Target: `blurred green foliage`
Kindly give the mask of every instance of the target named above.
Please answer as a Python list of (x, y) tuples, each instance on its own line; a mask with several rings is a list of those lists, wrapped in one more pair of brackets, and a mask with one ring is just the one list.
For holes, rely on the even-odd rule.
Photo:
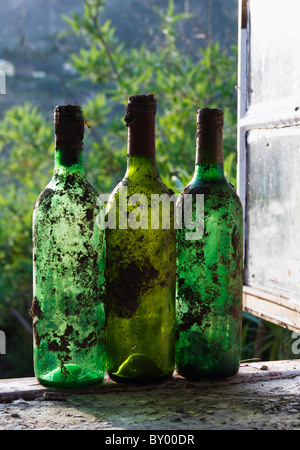
[(0, 328), (6, 333), (7, 351), (6, 357), (1, 356), (0, 376), (23, 376), (31, 370), (32, 339), (26, 327), (21, 323), (23, 317), (30, 325), (29, 309), (32, 296), (32, 262), (31, 225), (33, 205), (42, 187), (46, 186), (51, 174), (50, 167), (53, 153), (51, 139), (51, 129), (35, 106), (26, 103), (21, 106), (15, 107), (7, 111), (0, 125), (0, 151), (5, 152), (0, 159), (1, 186), (0, 197)]
[[(71, 62), (78, 75), (78, 81), (90, 80), (99, 88), (98, 94), (87, 101), (83, 106), (85, 118), (91, 128), (86, 128), (85, 149), (85, 165), (88, 178), (99, 192), (109, 193), (124, 175), (126, 168), (126, 154), (127, 132), (123, 119), (126, 101), (131, 94), (154, 93), (158, 101), (156, 135), (157, 161), (162, 180), (176, 192), (180, 192), (190, 179), (193, 172), (195, 149), (195, 122), (197, 109), (205, 106), (222, 108), (224, 112), (224, 142), (225, 172), (228, 180), (235, 185), (236, 167), (236, 81), (237, 52), (234, 46), (227, 52), (221, 51), (218, 41), (200, 49), (196, 58), (180, 50), (177, 44), (177, 26), (179, 21), (188, 20), (188, 15), (175, 13), (174, 1), (170, 0), (166, 10), (156, 9), (162, 25), (157, 29), (159, 44), (150, 49), (143, 41), (139, 48), (131, 48), (116, 38), (115, 30), (109, 20), (101, 21), (105, 5), (104, 0), (84, 0), (84, 14), (65, 17), (70, 27), (70, 32), (78, 35), (82, 42), (82, 47), (78, 54), (71, 55)], [(0, 368), (0, 376), (25, 376), (31, 374), (31, 337), (25, 327), (21, 325), (20, 316), (30, 323), (29, 311), (32, 296), (31, 225), (33, 206), (40, 192), (50, 180), (53, 169), (53, 124), (46, 120), (34, 104), (26, 103), (6, 111), (0, 127), (0, 166), (1, 176), (0, 211), (0, 328), (7, 333), (7, 358)]]
[(150, 92), (156, 95), (158, 103), (156, 134), (157, 160), (161, 176), (164, 182), (177, 191), (181, 190), (189, 180), (193, 171), (195, 147), (195, 122), (197, 109), (206, 106), (223, 108), (225, 117), (224, 136), (225, 170), (230, 181), (235, 182), (236, 153), (236, 76), (237, 54), (235, 47), (228, 52), (221, 52), (218, 42), (199, 50), (197, 58), (182, 52), (177, 44), (177, 26), (179, 21), (189, 19), (189, 14), (175, 14), (174, 1), (170, 0), (166, 11), (155, 8), (162, 24), (157, 32), (160, 37), (159, 45), (152, 49), (147, 48), (146, 44), (142, 43), (139, 48), (128, 48), (125, 42), (119, 42), (116, 37), (114, 28), (108, 20), (102, 23), (101, 14), (105, 8), (103, 0), (90, 0), (84, 2), (84, 12), (82, 18), (75, 14), (66, 19), (74, 33), (78, 34), (84, 44), (79, 53), (71, 56), (72, 65), (80, 75), (81, 79), (88, 79), (99, 85), (99, 94), (84, 106), (85, 116), (91, 127), (91, 132), (87, 133), (86, 145), (90, 150), (87, 160), (87, 168), (92, 180), (100, 191), (110, 191), (122, 177), (126, 167), (126, 148), (127, 130), (123, 123), (124, 108), (129, 95)]

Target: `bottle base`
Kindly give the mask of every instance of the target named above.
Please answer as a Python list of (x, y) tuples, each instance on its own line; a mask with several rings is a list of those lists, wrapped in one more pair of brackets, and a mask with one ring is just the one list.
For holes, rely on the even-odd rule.
[(77, 388), (88, 386), (102, 382), (104, 377), (104, 372), (102, 376), (98, 373), (85, 369), (77, 364), (66, 364), (63, 368), (59, 367), (49, 372), (47, 372), (42, 375), (35, 375), (40, 384), (50, 387)]
[(173, 371), (168, 372), (164, 371), (159, 367), (155, 363), (152, 358), (145, 354), (140, 353), (136, 353), (129, 356), (119, 367), (117, 371), (115, 371), (108, 369), (108, 373), (111, 379), (115, 381), (120, 382), (140, 384), (148, 384), (157, 383), (166, 380), (173, 375)]
[(181, 376), (188, 379), (197, 381), (203, 379), (207, 378), (212, 379), (217, 379), (233, 377), (238, 373), (239, 367), (226, 368), (222, 367), (207, 369), (208, 370), (196, 368), (191, 366), (184, 366), (182, 367), (176, 368), (177, 373)]
[(140, 385), (158, 384), (162, 382), (166, 381), (172, 378), (173, 372), (165, 375), (158, 376), (136, 377), (120, 377), (118, 376), (114, 373), (110, 373), (108, 372), (110, 379), (118, 383), (122, 383)]

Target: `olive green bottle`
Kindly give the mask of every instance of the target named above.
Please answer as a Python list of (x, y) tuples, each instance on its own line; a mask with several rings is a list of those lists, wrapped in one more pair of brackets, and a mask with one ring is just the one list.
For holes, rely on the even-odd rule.
[[(176, 366), (179, 373), (187, 378), (214, 377), (225, 377), (235, 375), (239, 369), (242, 314), (242, 303), (243, 231), (243, 215), (240, 201), (233, 187), (225, 180), (223, 168), (223, 146), (222, 142), (223, 112), (218, 109), (203, 108), (197, 112), (196, 159), (194, 176), (178, 198), (177, 205), (178, 219), (181, 218), (182, 227), (177, 229), (177, 285), (176, 300), (177, 304), (176, 323)], [(191, 230), (190, 223), (195, 223), (199, 228), (195, 231)], [(190, 211), (188, 206), (188, 199), (192, 199)], [(198, 201), (198, 212), (196, 206)]]
[[(155, 127), (156, 99), (152, 94), (131, 96), (126, 107), (125, 121), (128, 128), (127, 170), (124, 177), (111, 194), (106, 211), (106, 232), (107, 254), (106, 276), (107, 296), (107, 369), (110, 376), (117, 381), (150, 382), (166, 378), (173, 374), (175, 359), (175, 287), (176, 265), (176, 235), (174, 225), (175, 202), (169, 201), (172, 194), (160, 179), (155, 162)], [(166, 217), (164, 219), (160, 200), (165, 200)]]
[(57, 106), (54, 113), (55, 133), (55, 162), (53, 178), (37, 198), (33, 214), (33, 299), (31, 311), (33, 320), (34, 344), (34, 368), (36, 377), (43, 385), (78, 387), (102, 381), (105, 373), (106, 356), (105, 347), (105, 315), (103, 299), (105, 262), (105, 247), (104, 232), (97, 227), (98, 214), (104, 214), (104, 210), (99, 208), (96, 203), (98, 194), (86, 179), (83, 164), (83, 149), (84, 119), (82, 109), (75, 105)]

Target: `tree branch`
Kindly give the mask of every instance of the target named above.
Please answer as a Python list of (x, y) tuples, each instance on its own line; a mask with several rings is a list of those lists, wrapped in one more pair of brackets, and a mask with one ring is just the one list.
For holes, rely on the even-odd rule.
[(117, 78), (119, 77), (119, 73), (116, 65), (114, 61), (110, 50), (109, 47), (106, 42), (99, 26), (99, 9), (96, 9), (95, 13), (93, 13), (90, 3), (86, 0), (84, 0), (85, 5), (88, 11), (96, 31), (96, 34), (102, 44), (107, 57), (114, 74)]

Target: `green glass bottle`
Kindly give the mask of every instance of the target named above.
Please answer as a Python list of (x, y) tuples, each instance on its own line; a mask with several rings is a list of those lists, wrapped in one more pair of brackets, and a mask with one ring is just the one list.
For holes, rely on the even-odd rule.
[(79, 387), (102, 381), (105, 373), (106, 360), (105, 337), (105, 314), (103, 298), (105, 262), (105, 245), (104, 232), (97, 227), (98, 214), (104, 214), (104, 210), (97, 206), (97, 193), (86, 179), (83, 164), (83, 151), (84, 119), (82, 109), (76, 105), (57, 106), (54, 112), (55, 134), (55, 162), (53, 178), (37, 198), (33, 214), (33, 299), (31, 311), (33, 320), (34, 344), (34, 371), (39, 382), (45, 385), (68, 387)]
[[(223, 113), (220, 109), (203, 108), (197, 112), (196, 157), (195, 172), (191, 181), (182, 192), (177, 202), (177, 211), (182, 227), (177, 229), (177, 279), (176, 302), (177, 306), (176, 319), (176, 366), (179, 373), (188, 378), (213, 377), (225, 377), (234, 375), (238, 372), (240, 357), (242, 310), (243, 233), (243, 215), (240, 201), (233, 187), (225, 180), (223, 168), (223, 145), (222, 141)], [(198, 229), (192, 233), (190, 224), (197, 224)], [(191, 209), (188, 205), (187, 199), (191, 199)]]
[[(160, 179), (155, 163), (155, 127), (156, 99), (152, 94), (131, 96), (126, 107), (125, 121), (128, 128), (128, 141), (127, 170), (125, 176), (112, 193), (106, 209), (106, 232), (107, 254), (106, 276), (107, 296), (107, 369), (110, 376), (115, 380), (147, 383), (169, 377), (174, 372), (175, 356), (175, 287), (176, 265), (176, 233), (174, 224), (175, 202), (170, 201), (172, 194)], [(162, 197), (168, 210), (165, 221), (162, 212)]]

